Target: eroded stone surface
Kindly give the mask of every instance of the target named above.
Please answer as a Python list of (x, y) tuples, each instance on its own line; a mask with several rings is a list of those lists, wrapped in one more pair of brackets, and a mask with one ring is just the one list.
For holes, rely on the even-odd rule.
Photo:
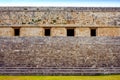
[(75, 31), (74, 36), (84, 36), (82, 37), (88, 36), (86, 37), (91, 36), (90, 28), (91, 29), (96, 29), (96, 36), (120, 36), (120, 8), (98, 8), (92, 7), (94, 8), (89, 8), (77, 7), (79, 8), (71, 7), (72, 8), (66, 7), (0, 7), (0, 36), (14, 36), (15, 31), (14, 30), (15, 28), (19, 28), (20, 30), (20, 35), (18, 36), (45, 36), (44, 33), (44, 28), (51, 28), (51, 36), (66, 36), (67, 33), (66, 28), (74, 28)]
[(120, 67), (120, 37), (95, 37), (91, 38), (85, 37), (46, 37), (11, 37), (13, 38), (7, 37), (1, 37), (0, 40), (0, 66), (3, 67), (44, 67)]
[(120, 8), (73, 8), (58, 8), (54, 7), (48, 8), (49, 7), (44, 8), (40, 7), (38, 8), (30, 7), (32, 8), (24, 7), (10, 7), (6, 8), (2, 7), (0, 9), (0, 25), (49, 25), (71, 25), (71, 24), (83, 26), (114, 26), (119, 26), (120, 18)]

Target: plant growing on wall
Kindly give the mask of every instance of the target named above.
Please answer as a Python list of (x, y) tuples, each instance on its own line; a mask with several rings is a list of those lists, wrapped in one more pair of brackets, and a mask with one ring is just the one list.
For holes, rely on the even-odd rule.
[(38, 22), (43, 20), (40, 19), (37, 20)]
[(36, 20), (32, 19), (32, 23), (33, 22)]
[(32, 19), (33, 20), (31, 21), (35, 23), (43, 20), (40, 19), (36, 19), (38, 20)]
[(50, 23), (51, 24), (55, 24), (57, 22), (54, 18)]
[(28, 24), (34, 24), (32, 22), (28, 22)]
[(54, 23), (58, 22), (54, 19), (54, 20), (51, 21)]
[(22, 24), (27, 24), (24, 22), (22, 22)]

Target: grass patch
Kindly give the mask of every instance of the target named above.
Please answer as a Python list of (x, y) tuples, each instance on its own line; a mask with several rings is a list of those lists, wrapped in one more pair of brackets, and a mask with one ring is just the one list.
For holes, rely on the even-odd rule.
[(107, 75), (105, 76), (0, 76), (0, 80), (120, 80), (120, 75)]

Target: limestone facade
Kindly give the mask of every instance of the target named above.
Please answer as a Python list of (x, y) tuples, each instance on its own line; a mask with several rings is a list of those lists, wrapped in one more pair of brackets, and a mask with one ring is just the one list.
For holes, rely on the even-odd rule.
[(50, 36), (67, 36), (67, 29), (72, 28), (74, 31), (74, 36), (85, 36), (90, 37), (91, 35), (91, 29), (95, 29), (96, 31), (96, 36), (120, 36), (120, 8), (85, 8), (80, 7), (78, 8), (72, 7), (74, 8), (54, 7), (49, 7), (51, 8), (45, 7), (6, 7), (0, 7), (0, 36), (15, 36), (15, 31), (14, 29), (18, 28), (20, 32), (19, 36), (45, 36), (45, 29), (48, 28), (50, 29)]

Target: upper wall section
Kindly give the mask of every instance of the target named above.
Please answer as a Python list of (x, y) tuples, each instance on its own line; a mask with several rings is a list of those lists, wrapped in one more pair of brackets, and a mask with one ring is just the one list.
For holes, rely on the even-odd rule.
[(1, 27), (6, 26), (48, 26), (46, 27), (53, 26), (64, 26), (75, 27), (73, 26), (82, 27), (119, 27), (120, 25), (120, 9), (119, 7), (115, 8), (104, 8), (86, 7), (0, 7), (0, 25)]

